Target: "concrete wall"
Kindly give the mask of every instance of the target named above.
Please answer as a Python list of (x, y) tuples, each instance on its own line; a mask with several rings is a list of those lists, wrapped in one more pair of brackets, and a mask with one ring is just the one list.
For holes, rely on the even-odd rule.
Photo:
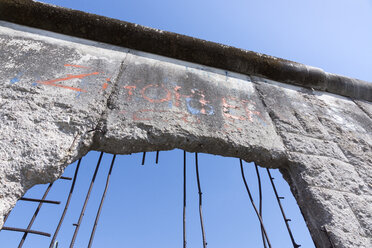
[(254, 161), (262, 166), (281, 169), (297, 200), (317, 247), (372, 247), (372, 102), (354, 100), (340, 96), (281, 83), (250, 75), (244, 75), (184, 62), (141, 52), (25, 27), (0, 21), (0, 127), (0, 227), (3, 223), (3, 216), (10, 211), (18, 199), (33, 185), (52, 181), (59, 177), (66, 166), (91, 150), (96, 150), (120, 154), (145, 151), (181, 148), (191, 152), (202, 152), (242, 158), (247, 161)]

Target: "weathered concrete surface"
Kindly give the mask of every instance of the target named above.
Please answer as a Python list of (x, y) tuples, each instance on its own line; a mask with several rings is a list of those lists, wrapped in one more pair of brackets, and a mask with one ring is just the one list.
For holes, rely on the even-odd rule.
[[(1, 85), (0, 92), (0, 188), (0, 216), (6, 214), (14, 205), (17, 199), (23, 195), (27, 189), (36, 184), (51, 181), (60, 176), (65, 166), (88, 151), (94, 132), (89, 132), (96, 128), (102, 114), (106, 108), (106, 101), (112, 89), (112, 83), (105, 80), (109, 78), (115, 78), (118, 73), (121, 63), (125, 57), (125, 53), (113, 52), (105, 49), (95, 48), (39, 35), (17, 31), (13, 28), (1, 27), (0, 32), (0, 81)], [(0, 217), (0, 226), (2, 226), (2, 217)]]
[(325, 72), (321, 69), (291, 61), (229, 46), (174, 33), (151, 28), (119, 20), (47, 4), (31, 0), (0, 0), (0, 20), (6, 21), (73, 36), (106, 43), (168, 57), (221, 69), (249, 75), (261, 76), (273, 80), (329, 92), (350, 97), (372, 101), (372, 83)]
[(243, 158), (267, 167), (279, 167), (289, 183), (303, 213), (317, 247), (372, 247), (371, 225), (372, 221), (372, 139), (371, 102), (351, 99), (267, 80), (206, 67), (135, 51), (0, 22), (0, 84), (0, 150), (0, 216), (6, 214), (20, 197), (34, 184), (52, 181), (60, 176), (66, 166), (92, 149), (113, 153), (126, 153), (177, 148)]
[[(371, 203), (372, 187), (372, 121), (365, 111), (351, 100), (340, 96), (319, 92), (314, 92), (304, 89), (258, 78), (253, 80), (258, 84), (257, 88), (261, 95), (284, 143), (288, 155), (289, 165), (280, 169), (289, 183), (304, 215), (315, 243), (319, 247), (329, 247), (331, 243), (336, 247), (372, 247), (371, 225), (372, 221), (372, 207)], [(371, 103), (363, 102), (365, 108), (370, 109)]]

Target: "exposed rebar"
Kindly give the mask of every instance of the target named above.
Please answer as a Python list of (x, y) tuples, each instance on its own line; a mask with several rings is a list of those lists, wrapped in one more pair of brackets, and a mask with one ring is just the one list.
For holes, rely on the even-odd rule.
[(81, 222), (83, 218), (87, 204), (87, 203), (89, 199), (92, 188), (95, 181), (96, 176), (100, 165), (103, 154), (103, 152), (101, 152), (96, 168), (92, 179), (87, 193), (86, 197), (81, 213), (77, 224), (75, 224), (73, 225), (77, 227), (76, 228), (74, 232), (73, 237), (70, 244), (70, 248), (73, 248)]
[[(41, 208), (43, 204), (45, 199), (47, 196), (50, 190), (53, 185), (53, 183), (50, 183), (45, 191), (41, 201), (39, 202), (38, 206), (33, 215), (27, 227), (27, 230), (30, 230)], [(24, 233), (20, 242), (18, 246), (18, 248), (21, 248), (23, 245), (28, 234), (28, 232), (24, 232)], [(29, 198), (22, 198), (24, 199), (28, 199)], [(31, 200), (36, 200), (34, 199), (29, 199)]]
[(66, 202), (65, 207), (59, 222), (53, 236), (52, 240), (51, 240), (49, 248), (51, 248), (54, 246), (55, 240), (57, 236), (64, 219), (65, 216), (70, 203), (71, 198), (74, 190), (75, 184), (77, 177), (78, 172), (82, 158), (80, 158), (77, 164), (74, 175), (72, 183), (68, 197)]
[(201, 227), (202, 232), (203, 244), (203, 248), (206, 248), (207, 246), (207, 242), (206, 242), (204, 226), (203, 222), (202, 211), (202, 194), (201, 189), (199, 176), (198, 161), (198, 153), (195, 153), (195, 157), (196, 171), (197, 181), (199, 197), (199, 211)]
[(143, 152), (142, 163), (143, 166), (145, 163), (146, 152)]
[(157, 151), (156, 152), (156, 164), (158, 164), (159, 157), (159, 153), (161, 152)]
[(114, 163), (115, 162), (116, 154), (114, 154), (113, 157), (108, 174), (107, 176), (105, 188), (103, 193), (99, 207), (97, 213), (96, 217), (91, 234), (89, 241), (88, 248), (90, 248), (92, 245), (96, 229), (101, 212), (103, 204), (107, 191), (111, 174)]
[[(262, 221), (263, 220), (262, 209), (263, 202), (262, 201), (262, 189), (261, 180), (257, 164), (255, 164), (256, 173), (257, 177), (259, 193), (259, 213), (261, 217)], [(265, 235), (264, 234), (263, 227), (261, 224), (261, 234), (264, 248), (268, 247), (266, 245)]]
[(284, 197), (279, 197), (273, 180), (274, 178), (272, 177), (270, 172), (268, 168), (267, 167), (267, 172), (270, 179), (271, 183), (273, 189), (279, 206), (285, 223), (291, 240), (293, 247), (296, 248), (300, 247), (302, 245), (297, 244), (294, 239), (293, 235), (288, 222), (291, 220), (289, 218), (288, 220), (283, 209), (282, 205), (280, 201), (280, 199), (284, 199)]
[(58, 204), (56, 205), (60, 204), (60, 201), (47, 200), (43, 199), (37, 199), (31, 198), (21, 197), (19, 200), (34, 202), (45, 203), (54, 204)]
[(186, 237), (186, 151), (184, 151), (183, 171), (183, 248), (186, 248), (187, 244)]
[(249, 198), (259, 220), (264, 233), (269, 247), (271, 248), (271, 244), (268, 237), (266, 230), (264, 226), (263, 221), (254, 203), (253, 198), (250, 191), (247, 183), (245, 177), (244, 173), (242, 160), (240, 159), (241, 174), (242, 174), (243, 181), (247, 191)]
[(20, 228), (8, 227), (2, 227), (2, 230), (13, 231), (27, 233), (35, 234), (49, 237), (52, 236), (48, 233), (27, 229)]
[(70, 177), (66, 177), (62, 176), (58, 179), (68, 180), (72, 180), (72, 178)]

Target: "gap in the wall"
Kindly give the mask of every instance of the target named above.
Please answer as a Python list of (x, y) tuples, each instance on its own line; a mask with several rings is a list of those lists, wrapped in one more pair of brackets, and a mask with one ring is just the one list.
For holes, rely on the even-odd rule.
[[(155, 164), (156, 152), (146, 152), (145, 165), (141, 165), (144, 154), (118, 155), (116, 159), (95, 237), (93, 247), (153, 247), (172, 248), (182, 246), (183, 180), (183, 151), (178, 149), (170, 151), (160, 151), (159, 164)], [(208, 247), (218, 248), (235, 247), (263, 247), (260, 226), (250, 202), (242, 180), (239, 163), (239, 159), (198, 153), (200, 180), (203, 196), (203, 215)], [(72, 224), (77, 222), (100, 152), (91, 151), (82, 160), (70, 206), (57, 239), (60, 247), (69, 247), (75, 228)], [(278, 206), (266, 169), (259, 168), (262, 183), (263, 197), (263, 217), (268, 234), (273, 247), (292, 247), (291, 242)], [(202, 243), (199, 218), (198, 192), (195, 171), (195, 155), (187, 152), (187, 247), (200, 247)], [(90, 235), (98, 207), (105, 185), (108, 172), (113, 154), (104, 154), (78, 236), (74, 247), (87, 247)], [(282, 202), (287, 217), (291, 219), (290, 225), (296, 241), (304, 247), (314, 247), (311, 237), (296, 202), (283, 178), (278, 170), (270, 170), (280, 195), (286, 197)], [(53, 234), (62, 213), (72, 181), (56, 180), (46, 199), (61, 201), (60, 205), (44, 204), (31, 229), (47, 232)], [(33, 202), (18, 201), (4, 226), (26, 228), (38, 204)], [(244, 163), (245, 173), (249, 187), (258, 206), (258, 185), (254, 163)], [(0, 247), (17, 247), (23, 234), (9, 231), (0, 231)], [(29, 234), (23, 247), (49, 247), (51, 238)], [(24, 197), (41, 198), (48, 185), (36, 185), (26, 193)], [(63, 176), (73, 177), (77, 162), (67, 167)]]

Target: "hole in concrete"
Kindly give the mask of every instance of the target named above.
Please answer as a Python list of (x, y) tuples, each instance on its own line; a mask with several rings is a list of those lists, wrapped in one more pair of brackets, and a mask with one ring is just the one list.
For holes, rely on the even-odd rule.
[[(106, 198), (102, 210), (92, 247), (180, 247), (182, 243), (183, 185), (183, 150), (173, 150), (160, 152), (159, 164), (155, 164), (156, 152), (146, 152), (145, 165), (141, 165), (144, 154), (118, 155), (114, 165)], [(198, 153), (200, 182), (203, 194), (203, 217), (208, 247), (218, 248), (235, 247), (263, 247), (259, 222), (250, 202), (242, 180), (238, 159)], [(82, 159), (70, 205), (56, 240), (60, 247), (69, 247), (75, 228), (72, 224), (77, 223), (100, 153), (91, 151)], [(263, 199), (263, 219), (272, 247), (293, 247), (265, 168), (259, 168), (262, 183)], [(199, 219), (198, 193), (195, 169), (195, 154), (187, 153), (187, 214), (186, 223), (187, 247), (197, 247), (203, 245)], [(74, 247), (87, 247), (113, 155), (104, 153), (97, 176)], [(291, 219), (290, 225), (296, 242), (304, 247), (315, 247), (299, 209), (286, 183), (278, 170), (270, 170), (280, 195), (286, 198), (281, 201), (287, 217)], [(49, 233), (53, 235), (64, 208), (72, 181), (61, 180), (56, 181), (46, 199), (60, 201), (61, 205), (47, 204), (43, 205), (31, 229)], [(26, 228), (38, 204), (37, 202), (18, 201), (4, 226)], [(245, 175), (256, 205), (259, 206), (257, 175), (254, 164), (244, 163)], [(17, 247), (24, 233), (2, 230), (0, 234), (1, 247)], [(32, 234), (28, 234), (23, 247), (49, 247), (51, 238)], [(36, 185), (27, 192), (24, 197), (41, 199), (48, 185)], [(73, 177), (77, 162), (67, 167), (63, 176)]]

